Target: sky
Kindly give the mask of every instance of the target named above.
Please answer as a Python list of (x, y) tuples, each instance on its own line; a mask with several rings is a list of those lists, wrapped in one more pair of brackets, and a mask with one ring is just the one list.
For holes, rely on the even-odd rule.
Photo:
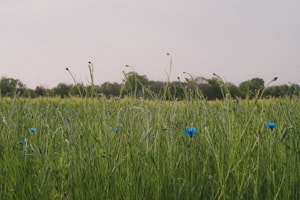
[(107, 81), (120, 83), (124, 77), (123, 72), (134, 71), (141, 75), (145, 75), (151, 80), (166, 81), (170, 75), (171, 80), (176, 80), (179, 76), (182, 80), (189, 75), (182, 73), (187, 72), (196, 77), (212, 78), (214, 72), (226, 81), (237, 85), (242, 82), (257, 77), (264, 79), (266, 83), (270, 81), (277, 75), (276, 84), (300, 83), (300, 0), (150, 0), (16, 0), (0, 0), (0, 77), (9, 77), (21, 80), (29, 88), (33, 89), (37, 86), (43, 86), (47, 88), (55, 87), (60, 83), (72, 84), (73, 80), (66, 68), (70, 69), (77, 82), (89, 84), (89, 76), (88, 61), (92, 62), (94, 67), (94, 78), (96, 84), (101, 84)]

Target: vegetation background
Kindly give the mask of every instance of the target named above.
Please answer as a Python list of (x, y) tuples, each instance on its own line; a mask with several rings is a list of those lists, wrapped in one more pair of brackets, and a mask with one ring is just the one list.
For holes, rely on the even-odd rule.
[[(254, 79), (241, 83), (238, 88), (222, 81), (218, 75), (204, 83), (199, 84), (193, 77), (184, 81), (160, 83), (161, 87), (156, 90), (152, 84), (157, 83), (132, 72), (126, 75), (116, 94), (106, 93), (116, 98), (107, 98), (103, 90), (110, 82), (99, 87), (93, 84), (93, 78), (91, 69), (91, 84), (87, 86), (76, 83), (72, 86), (61, 84), (54, 88), (38, 95), (24, 86), (18, 79), (1, 78), (0, 121), (0, 199), (7, 199), (300, 199), (300, 193), (300, 156), (299, 117), (300, 113), (299, 86), (293, 85), (288, 87), (290, 93), (280, 97), (264, 99), (276, 78), (265, 85), (262, 79)], [(239, 97), (233, 91), (240, 92), (243, 87), (249, 89)], [(208, 101), (217, 98), (221, 100)], [(39, 96), (44, 98), (31, 98)]]
[[(186, 96), (185, 92), (194, 93), (200, 90), (204, 98), (209, 100), (222, 99), (223, 95), (220, 87), (220, 80), (218, 75), (210, 79), (202, 77), (195, 77), (188, 73), (184, 72), (187, 77), (183, 81), (178, 77), (178, 81), (167, 82), (148, 80), (147, 75), (140, 75), (134, 71), (127, 73), (124, 72), (124, 78), (121, 83), (116, 83), (106, 82), (100, 85), (93, 85), (94, 93), (86, 92), (91, 90), (92, 84), (85, 86), (85, 85), (74, 80), (74, 84), (59, 83), (56, 87), (48, 89), (42, 86), (38, 86), (34, 89), (27, 88), (19, 79), (4, 77), (0, 78), (0, 95), (4, 97), (13, 97), (14, 95), (31, 98), (40, 97), (53, 97), (92, 96), (104, 96), (108, 98), (115, 97), (121, 98), (127, 96), (131, 96), (135, 95), (142, 98), (149, 99), (162, 98), (165, 94), (165, 86), (168, 85), (167, 99), (172, 99), (183, 100)], [(241, 83), (237, 86), (229, 82), (224, 83), (233, 97), (244, 99), (247, 98), (254, 98), (258, 91), (260, 91), (265, 88), (263, 98), (291, 96), (300, 92), (300, 85), (293, 83), (272, 86), (266, 85), (264, 80), (256, 77)]]

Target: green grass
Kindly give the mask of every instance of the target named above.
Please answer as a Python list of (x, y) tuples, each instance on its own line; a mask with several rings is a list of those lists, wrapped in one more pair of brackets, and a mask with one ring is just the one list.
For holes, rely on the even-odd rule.
[[(285, 98), (260, 101), (244, 101), (236, 104), (231, 100), (212, 102), (200, 100), (177, 102), (149, 101), (126, 99), (118, 101), (98, 99), (45, 99), (36, 100), (14, 99), (0, 99), (0, 199), (153, 199), (300, 199), (300, 134), (299, 127), (300, 103), (298, 99)], [(198, 132), (193, 138), (183, 134), (184, 128), (195, 126)], [(277, 127), (272, 131), (265, 126), (267, 122), (277, 122)], [(28, 133), (31, 127), (38, 129), (35, 133)], [(22, 150), (25, 144), (29, 146), (27, 150)], [(23, 140), (24, 144), (19, 144), (18, 140)], [(112, 128), (119, 128), (114, 132)]]

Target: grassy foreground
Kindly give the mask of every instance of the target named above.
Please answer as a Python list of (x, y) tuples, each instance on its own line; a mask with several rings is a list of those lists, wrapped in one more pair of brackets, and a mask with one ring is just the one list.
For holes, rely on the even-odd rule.
[[(153, 199), (296, 199), (300, 199), (300, 103), (298, 99), (287, 99), (260, 101), (247, 101), (236, 104), (231, 100), (216, 102), (207, 102), (203, 100), (176, 102), (149, 101), (125, 99), (119, 101), (95, 99), (37, 99), (33, 100), (17, 99), (0, 99), (0, 199)], [(183, 134), (184, 129), (194, 126), (198, 131), (193, 137)], [(275, 122), (277, 126), (273, 129), (266, 127), (266, 122)]]

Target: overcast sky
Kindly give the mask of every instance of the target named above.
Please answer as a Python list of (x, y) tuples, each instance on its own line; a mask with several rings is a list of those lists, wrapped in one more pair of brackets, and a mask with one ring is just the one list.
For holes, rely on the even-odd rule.
[[(241, 82), (256, 77), (262, 78), (268, 83), (273, 77), (278, 76), (277, 84), (300, 83), (300, 0), (124, 0), (0, 0), (0, 77), (5, 76), (19, 79), (31, 89), (41, 85), (50, 88), (61, 82), (66, 83), (73, 83), (72, 79), (65, 69), (69, 68), (78, 82), (88, 83), (89, 75), (88, 64), (90, 60), (94, 65), (95, 84), (101, 84), (106, 81), (113, 82), (121, 82), (123, 78), (122, 71), (129, 72), (133, 68), (136, 72), (153, 80), (165, 81), (169, 70), (170, 56), (165, 55), (168, 51), (172, 56), (172, 64), (171, 79), (175, 80), (178, 76), (184, 79), (183, 70), (195, 76), (202, 76), (210, 79), (215, 72), (225, 80), (237, 85)], [(132, 68), (125, 68), (129, 64)]]

